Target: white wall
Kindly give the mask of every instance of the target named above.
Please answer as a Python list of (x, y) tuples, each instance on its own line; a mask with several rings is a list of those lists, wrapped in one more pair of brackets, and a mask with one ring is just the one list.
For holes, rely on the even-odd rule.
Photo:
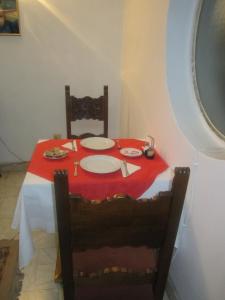
[[(117, 136), (119, 128), (119, 105), (121, 89), (120, 74), (123, 1), (119, 0), (20, 0), (21, 30), (21, 37), (0, 36), (0, 51), (1, 55), (0, 66), (0, 136), (15, 153), (24, 160), (28, 160), (35, 144), (38, 139), (51, 137), (53, 133), (60, 133), (65, 137), (66, 133), (65, 116), (65, 103), (64, 88), (65, 84), (70, 84), (72, 92), (79, 96), (91, 95), (98, 96), (103, 93), (103, 84), (109, 85), (109, 136)], [(0, 163), (16, 161), (15, 157), (8, 152), (0, 142)]]
[[(192, 30), (193, 21), (196, 11), (196, 0), (174, 0), (170, 1), (146, 0), (126, 0), (125, 11), (123, 58), (122, 74), (123, 78), (122, 105), (124, 119), (123, 132), (133, 136), (144, 136), (149, 133), (156, 137), (157, 147), (161, 153), (171, 166), (180, 165), (191, 167), (191, 176), (185, 205), (184, 216), (181, 226), (183, 232), (179, 247), (173, 260), (170, 274), (180, 299), (185, 300), (220, 300), (225, 299), (224, 275), (225, 265), (225, 241), (224, 237), (225, 220), (224, 216), (225, 206), (224, 198), (225, 192), (225, 187), (223, 183), (225, 176), (225, 161), (207, 157), (196, 149), (195, 144), (191, 144), (187, 132), (183, 133), (183, 128), (180, 123), (180, 119), (174, 116), (179, 114), (179, 109), (171, 107), (176, 101), (185, 112), (185, 100), (188, 107), (190, 102), (195, 103), (190, 66), (190, 36), (188, 32)], [(184, 72), (180, 81), (179, 80), (177, 69)], [(186, 46), (185, 51), (179, 51), (184, 43)], [(186, 114), (185, 118), (191, 123), (190, 115)], [(185, 56), (186, 65), (180, 63)], [(173, 58), (169, 54), (173, 48), (174, 54)], [(191, 131), (195, 134), (195, 127)], [(196, 127), (196, 136), (198, 131)], [(167, 65), (169, 69), (167, 73)], [(208, 135), (212, 135), (211, 131)]]

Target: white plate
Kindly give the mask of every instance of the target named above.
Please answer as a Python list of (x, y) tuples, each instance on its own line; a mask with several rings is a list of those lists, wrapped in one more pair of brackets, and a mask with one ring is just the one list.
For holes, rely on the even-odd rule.
[(120, 169), (121, 167), (121, 160), (118, 159), (112, 156), (104, 155), (91, 155), (93, 156), (88, 156), (82, 159), (81, 158), (80, 164), (81, 168), (82, 168), (87, 171), (94, 173), (101, 174), (105, 174), (114, 172)]
[(120, 151), (121, 154), (128, 157), (138, 157), (142, 155), (142, 151), (136, 148), (122, 148)]
[(115, 143), (116, 142), (108, 138), (100, 137), (89, 137), (91, 138), (86, 138), (81, 140), (80, 143), (83, 147), (93, 150), (102, 150), (109, 149), (113, 147), (114, 147)]

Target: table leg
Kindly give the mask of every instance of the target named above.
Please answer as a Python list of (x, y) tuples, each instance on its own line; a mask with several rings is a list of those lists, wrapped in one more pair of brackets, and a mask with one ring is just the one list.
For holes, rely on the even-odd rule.
[(61, 261), (59, 248), (58, 247), (57, 254), (56, 263), (54, 277), (54, 281), (56, 282), (60, 282), (62, 281), (61, 266)]

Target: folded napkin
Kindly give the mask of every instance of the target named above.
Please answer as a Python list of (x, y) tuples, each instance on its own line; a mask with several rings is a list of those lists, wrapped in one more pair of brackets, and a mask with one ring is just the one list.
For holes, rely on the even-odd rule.
[(62, 145), (64, 148), (67, 148), (73, 151), (77, 151), (78, 149), (77, 150), (77, 145), (76, 140), (72, 140), (72, 141)]
[(129, 175), (126, 174), (126, 170), (125, 165), (122, 160), (121, 170), (122, 174), (123, 177), (127, 177), (134, 173), (135, 172), (141, 169), (141, 167), (127, 162), (126, 164), (127, 166), (127, 170), (129, 174)]

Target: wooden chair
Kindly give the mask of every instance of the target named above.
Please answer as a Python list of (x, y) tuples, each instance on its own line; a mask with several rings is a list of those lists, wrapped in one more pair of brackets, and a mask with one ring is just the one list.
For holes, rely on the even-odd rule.
[[(95, 136), (108, 137), (108, 86), (104, 86), (104, 94), (98, 98), (92, 98), (88, 96), (81, 98), (77, 98), (70, 94), (70, 86), (66, 85), (65, 88), (66, 110), (67, 134), (67, 138), (71, 139), (72, 138), (82, 138), (86, 137)], [(103, 121), (104, 125), (103, 124), (104, 130), (102, 134), (84, 133), (80, 135), (76, 135), (72, 134), (71, 126), (71, 122), (79, 120), (83, 120), (81, 119), (91, 120), (89, 119)]]
[(55, 192), (60, 251), (62, 267), (62, 277), (65, 300), (91, 300), (98, 299), (111, 300), (115, 299), (124, 300), (143, 300), (147, 299), (162, 300), (165, 288), (172, 255), (187, 186), (189, 175), (189, 168), (176, 168), (172, 188), (170, 192), (162, 192), (153, 199), (134, 200), (128, 196), (118, 195), (111, 199), (107, 199), (101, 202), (84, 200), (81, 196), (68, 194), (68, 179), (66, 171), (57, 170), (54, 175)]

